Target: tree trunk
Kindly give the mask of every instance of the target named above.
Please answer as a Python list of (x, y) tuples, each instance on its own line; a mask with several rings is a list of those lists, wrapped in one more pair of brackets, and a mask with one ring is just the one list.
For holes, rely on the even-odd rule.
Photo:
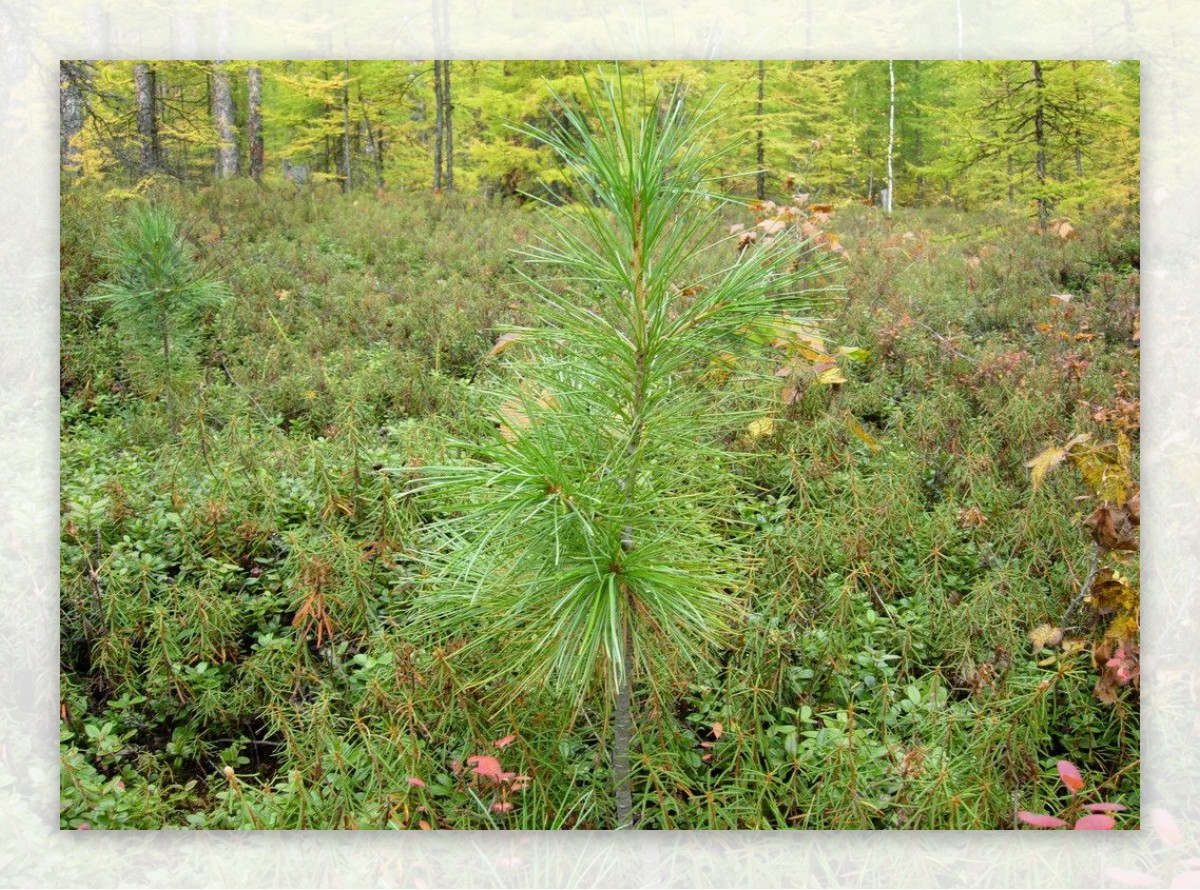
[[(919, 60), (913, 61), (912, 84), (914, 91), (914, 106), (911, 112), (915, 125), (913, 144), (913, 163), (919, 169), (924, 165), (923, 152), (923, 114), (922, 110), (923, 100), (921, 69), (921, 64)], [(925, 199), (925, 178), (923, 172), (917, 172), (916, 177), (916, 198), (919, 205), (924, 207)]]
[(443, 152), (443, 111), (442, 62), (434, 59), (434, 89), (435, 127), (434, 170), (433, 186), (436, 193), (442, 190)]
[(164, 397), (171, 433), (178, 433), (174, 412), (172, 387), (170, 340), (169, 324), (166, 310), (164, 306), (160, 329), (164, 363)]
[(343, 146), (342, 158), (343, 178), (342, 190), (345, 194), (352, 189), (352, 166), (350, 114), (350, 99), (349, 86), (351, 74), (350, 60), (345, 60), (344, 64), (345, 82), (343, 93), (343, 134), (342, 138)]
[(756, 196), (759, 201), (765, 201), (765, 181), (766, 177), (765, 164), (765, 150), (763, 124), (765, 67), (763, 59), (757, 62), (757, 95), (756, 118), (757, 122), (756, 141), (757, 145), (756, 152), (757, 171), (756, 176)]
[[(630, 263), (634, 322), (630, 334), (635, 345), (635, 376), (632, 402), (628, 408), (632, 426), (625, 453), (632, 458), (636, 456), (641, 446), (647, 397), (647, 374), (651, 358), (648, 352), (650, 318), (647, 309), (647, 258), (644, 254), (645, 237), (639, 202), (635, 199)], [(631, 828), (632, 814), (631, 768), (629, 752), (633, 731), (632, 721), (633, 647), (632, 632), (633, 608), (628, 588), (622, 583), (620, 590), (623, 598), (622, 668), (615, 706), (614, 722), (613, 769), (617, 829)], [(635, 466), (620, 483), (627, 504), (633, 501), (637, 475)], [(623, 555), (632, 552), (635, 547), (632, 527), (626, 526), (622, 530), (620, 543)]]
[(447, 192), (453, 192), (454, 186), (453, 120), (452, 112), (453, 108), (451, 82), (451, 60), (444, 60), (442, 65), (443, 73), (442, 91), (444, 106), (442, 117), (444, 132), (445, 156), (445, 184)]
[(264, 145), (262, 131), (261, 96), (262, 83), (261, 68), (252, 64), (247, 70), (248, 100), (247, 118), (249, 167), (250, 176), (256, 181), (261, 181), (264, 159)]
[(75, 164), (79, 152), (71, 146), (72, 141), (83, 129), (85, 110), (83, 92), (85, 75), (81, 69), (70, 63), (63, 61), (60, 65), (60, 166), (64, 171)]
[(133, 66), (135, 86), (136, 113), (140, 144), (139, 174), (144, 176), (160, 171), (161, 164), (156, 105), (156, 73), (147, 63), (138, 63)]
[(632, 715), (631, 710), (632, 688), (632, 666), (631, 639), (626, 618), (626, 628), (623, 637), (623, 678), (618, 690), (614, 718), (614, 740), (613, 763), (614, 785), (616, 800), (616, 829), (627, 829), (631, 827), (632, 811), (631, 767), (629, 750), (632, 737)]
[(896, 101), (894, 61), (889, 59), (888, 64), (890, 90), (889, 95), (889, 133), (887, 153), (887, 176), (888, 180), (887, 197), (885, 204), (885, 212), (891, 214), (893, 209), (894, 183), (893, 160), (895, 137), (895, 111)]
[(234, 105), (228, 70), (225, 61), (217, 60), (212, 63), (212, 112), (218, 140), (215, 157), (215, 175), (219, 178), (229, 178), (239, 173), (239, 158), (238, 145), (234, 128)]
[(1043, 71), (1039, 61), (1032, 61), (1035, 92), (1035, 113), (1034, 118), (1036, 155), (1037, 201), (1038, 230), (1044, 230), (1048, 224), (1049, 208), (1046, 191), (1047, 171), (1047, 161), (1045, 123), (1045, 107)]

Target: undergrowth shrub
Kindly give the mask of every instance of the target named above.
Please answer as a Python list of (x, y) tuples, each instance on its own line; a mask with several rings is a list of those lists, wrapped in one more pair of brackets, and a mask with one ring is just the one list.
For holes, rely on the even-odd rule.
[[(519, 277), (509, 247), (528, 243), (529, 215), (502, 205), (410, 194), (372, 198), (227, 183), (189, 192), (159, 183), (150, 197), (177, 216), (196, 259), (234, 291), (196, 354), (193, 381), (177, 393), (178, 436), (154, 403), (140, 400), (116, 331), (84, 297), (104, 276), (101, 254), (114, 199), (82, 187), (63, 191), (61, 493), (62, 826), (70, 828), (598, 828), (612, 824), (607, 704), (589, 695), (574, 709), (535, 687), (499, 704), (472, 687), (459, 652), (476, 630), (449, 634), (417, 620), (424, 529), (445, 514), (422, 499), (420, 467), (463, 461), (461, 442), (501, 436), (485, 411), (507, 355), (485, 358), (502, 326), (528, 323), (531, 285)], [(846, 383), (810, 387), (794, 405), (775, 404), (771, 429), (730, 428), (725, 444), (741, 453), (722, 489), (719, 535), (748, 552), (742, 608), (710, 659), (664, 678), (632, 748), (632, 803), (646, 828), (1017, 828), (1019, 812), (1060, 815), (1072, 806), (1055, 772), (1059, 759), (1075, 763), (1098, 800), (1124, 805), (1117, 827), (1138, 825), (1138, 696), (1126, 675), (1131, 654), (1031, 644), (1030, 631), (1061, 619), (1087, 580), (1093, 554), (1086, 487), (1064, 466), (1031, 492), (1029, 458), (1082, 432), (1103, 443), (1129, 437), (1131, 478), (1137, 479), (1139, 430), (1136, 226), (1112, 218), (1074, 218), (1075, 239), (1036, 235), (1007, 215), (897, 209), (890, 222), (871, 207), (837, 209), (825, 225), (847, 249), (847, 302), (824, 323), (831, 335), (870, 354), (841, 368)], [(1096, 684), (1108, 675), (1114, 701), (1097, 700)], [(723, 219), (756, 225), (742, 210)], [(736, 392), (722, 408), (751, 404)]]

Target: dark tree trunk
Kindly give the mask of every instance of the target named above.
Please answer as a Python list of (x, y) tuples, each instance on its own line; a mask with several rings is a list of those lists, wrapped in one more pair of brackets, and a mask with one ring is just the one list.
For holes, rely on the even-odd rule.
[(1046, 192), (1047, 170), (1047, 157), (1046, 146), (1044, 80), (1042, 67), (1039, 61), (1035, 60), (1032, 62), (1035, 91), (1035, 106), (1034, 123), (1035, 129), (1038, 227), (1044, 231), (1049, 219), (1049, 206)]
[(443, 184), (443, 115), (444, 111), (442, 77), (442, 62), (434, 59), (434, 92), (435, 122), (434, 175), (433, 186), (435, 191), (440, 192)]
[(72, 140), (83, 130), (85, 109), (84, 104), (84, 86), (86, 75), (81, 67), (76, 64), (63, 61), (60, 65), (60, 165), (65, 171), (75, 163), (78, 152), (72, 145)]
[(453, 112), (451, 81), (451, 60), (444, 60), (442, 64), (442, 94), (444, 106), (442, 117), (444, 132), (445, 158), (445, 184), (447, 192), (453, 192), (454, 186)]
[(262, 131), (261, 98), (262, 82), (261, 69), (253, 64), (247, 71), (248, 101), (247, 117), (249, 168), (250, 176), (256, 181), (261, 181), (264, 159), (264, 145)]
[(144, 176), (157, 172), (161, 169), (161, 155), (158, 132), (158, 123), (156, 103), (156, 73), (147, 63), (136, 63), (133, 68), (135, 87), (136, 113), (140, 143), (139, 174)]
[(232, 91), (228, 72), (225, 61), (217, 60), (212, 63), (212, 112), (218, 140), (215, 157), (215, 175), (219, 178), (229, 178), (239, 173), (239, 156), (237, 139), (234, 127), (235, 112)]
[[(913, 162), (917, 168), (921, 168), (924, 162), (923, 155), (923, 132), (924, 128), (922, 110), (923, 97), (920, 62), (916, 59), (913, 63), (913, 80), (914, 106), (911, 113), (914, 121)], [(918, 203), (923, 206), (925, 202), (925, 178), (923, 173), (917, 172), (916, 177), (916, 194)]]
[(345, 83), (343, 91), (343, 113), (342, 158), (343, 182), (342, 188), (344, 193), (350, 191), (352, 187), (352, 165), (350, 111), (350, 99), (349, 86), (351, 74), (350, 60), (345, 60), (344, 65)]
[(756, 181), (756, 196), (759, 201), (765, 200), (765, 183), (766, 179), (764, 134), (763, 127), (765, 66), (763, 60), (759, 60), (757, 64), (757, 95), (756, 118), (757, 123), (756, 140), (756, 162), (757, 166)]

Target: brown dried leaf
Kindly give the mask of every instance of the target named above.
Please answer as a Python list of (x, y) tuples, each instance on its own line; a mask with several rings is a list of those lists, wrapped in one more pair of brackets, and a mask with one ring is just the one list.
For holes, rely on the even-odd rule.
[(1138, 595), (1119, 572), (1107, 568), (1101, 570), (1095, 578), (1089, 591), (1088, 599), (1096, 610), (1103, 613), (1133, 613), (1138, 607)]
[(757, 241), (757, 232), (749, 231), (740, 235), (736, 247), (739, 252), (744, 250)]
[(1136, 527), (1140, 526), (1140, 488), (1125, 502), (1125, 510), (1132, 525)]
[(1030, 631), (1028, 635), (1035, 651), (1039, 651), (1048, 647), (1056, 645), (1062, 641), (1063, 635), (1062, 629), (1052, 624), (1042, 624)]
[(978, 506), (972, 506), (970, 507), (961, 509), (958, 514), (958, 522), (961, 527), (966, 528), (978, 528), (984, 526), (987, 521), (987, 517)]
[(1112, 504), (1103, 504), (1095, 510), (1085, 523), (1092, 531), (1093, 540), (1106, 550), (1117, 550), (1134, 551), (1139, 548), (1139, 543), (1128, 511), (1123, 507)]

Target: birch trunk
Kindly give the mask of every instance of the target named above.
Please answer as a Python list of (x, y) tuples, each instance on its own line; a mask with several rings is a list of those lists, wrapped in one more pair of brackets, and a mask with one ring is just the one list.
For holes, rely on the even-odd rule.
[(215, 175), (219, 178), (229, 178), (239, 173), (239, 155), (237, 139), (234, 127), (234, 105), (228, 69), (224, 60), (217, 60), (212, 63), (212, 109), (214, 124), (218, 140), (215, 157)]
[(250, 176), (256, 181), (261, 181), (264, 159), (264, 145), (262, 131), (261, 96), (262, 84), (261, 68), (252, 64), (247, 70), (248, 101), (247, 118), (249, 165)]
[(890, 89), (889, 96), (889, 133), (887, 153), (887, 177), (888, 181), (885, 211), (889, 214), (893, 211), (894, 180), (893, 161), (895, 138), (895, 115), (896, 99), (894, 61), (889, 59), (888, 64)]
[(144, 176), (157, 172), (161, 166), (161, 161), (157, 122), (156, 95), (156, 73), (147, 63), (138, 63), (133, 66), (135, 86), (136, 115), (140, 142), (139, 174)]

